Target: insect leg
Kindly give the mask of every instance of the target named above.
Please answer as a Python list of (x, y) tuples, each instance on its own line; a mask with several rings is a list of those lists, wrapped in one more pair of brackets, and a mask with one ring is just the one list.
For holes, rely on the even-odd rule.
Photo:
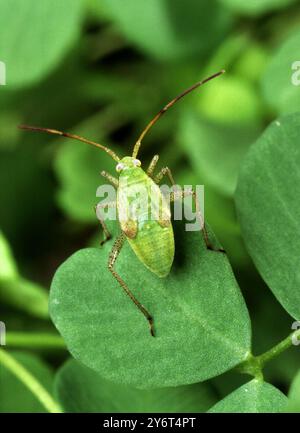
[(147, 173), (149, 177), (152, 177), (153, 173), (159, 158), (159, 155), (154, 155), (154, 156), (151, 161), (147, 170)]
[(95, 209), (96, 215), (103, 229), (105, 239), (100, 242), (100, 244), (101, 246), (112, 237), (107, 227), (101, 214), (102, 213), (97, 211), (100, 209), (102, 209), (112, 207), (116, 207), (116, 202), (108, 202), (104, 203), (99, 203), (94, 207)]
[(189, 190), (191, 191), (179, 191), (171, 193), (170, 200), (172, 202), (178, 198), (183, 198), (192, 195), (195, 204), (197, 217), (198, 218), (202, 228), (201, 231), (207, 249), (218, 252), (225, 253), (225, 250), (222, 248), (216, 248), (211, 244), (206, 226), (204, 220), (199, 204), (196, 192), (193, 190)]
[(170, 169), (167, 167), (163, 167), (160, 172), (156, 175), (154, 180), (158, 185), (162, 179), (165, 175), (167, 175), (170, 181), (173, 186), (175, 185), (175, 182)]
[(110, 174), (105, 171), (103, 171), (99, 174), (105, 178), (114, 186), (117, 188), (118, 188), (119, 183), (117, 178), (116, 178)]
[(150, 327), (150, 332), (152, 336), (154, 336), (153, 319), (152, 317), (145, 307), (137, 300), (123, 280), (114, 269), (114, 265), (124, 243), (127, 237), (122, 233), (116, 240), (114, 244), (110, 254), (108, 263), (108, 267), (110, 271), (121, 286), (125, 292), (141, 312), (144, 315), (148, 322)]

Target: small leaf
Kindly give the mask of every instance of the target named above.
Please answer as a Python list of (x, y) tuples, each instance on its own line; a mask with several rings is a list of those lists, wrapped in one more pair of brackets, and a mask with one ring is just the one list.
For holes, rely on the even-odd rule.
[[(26, 386), (8, 370), (1, 366), (0, 407), (0, 412), (12, 412), (16, 413), (33, 412), (46, 412), (45, 408), (41, 404)], [(53, 374), (49, 367), (36, 356), (25, 352), (19, 352), (15, 353), (12, 353), (15, 359), (21, 363), (25, 368), (35, 376), (44, 387), (46, 389), (51, 393), (53, 381)]]
[(300, 187), (299, 165), (300, 159), (299, 133), (300, 129), (300, 114), (297, 113), (284, 117), (272, 123), (258, 140), (250, 149), (242, 164), (235, 199), (243, 236), (248, 250), (257, 268), (265, 281), (284, 308), (296, 319), (300, 319), (300, 283), (299, 258), (300, 240), (299, 236), (300, 222), (300, 204), (295, 195)]
[(300, 370), (295, 377), (291, 385), (288, 395), (289, 400), (288, 403), (286, 410), (288, 412), (295, 412), (300, 413)]
[(215, 405), (208, 411), (211, 413), (276, 413), (281, 411), (286, 405), (288, 400), (286, 396), (273, 386), (265, 382), (254, 379), (237, 389)]
[(0, 46), (1, 60), (5, 62), (7, 70), (7, 84), (12, 88), (30, 85), (41, 79), (48, 73), (53, 70), (76, 40), (79, 34), (82, 0), (45, 0), (37, 2), (33, 0), (13, 0), (9, 1), (1, 0), (0, 5), (1, 9), (0, 22)]
[(77, 413), (103, 412), (108, 413), (143, 413), (154, 412), (161, 413), (165, 412), (169, 413), (202, 412), (206, 411), (216, 400), (214, 392), (211, 386), (207, 383), (151, 390), (140, 390), (126, 386), (117, 385), (105, 380), (92, 370), (84, 366), (72, 359), (66, 362), (56, 375), (55, 386), (55, 392), (59, 401), (66, 412)]
[(234, 11), (238, 13), (253, 16), (261, 15), (265, 13), (282, 9), (296, 2), (296, 0), (253, 0), (249, 1), (241, 0), (220, 0), (224, 5), (230, 7)]
[[(223, 36), (227, 31), (232, 21), (230, 13), (214, 0), (209, 1), (187, 0), (184, 3), (180, 0), (149, 0), (145, 2), (138, 2), (134, 0), (129, 0), (125, 3), (121, 0), (105, 0), (106, 11), (127, 38), (145, 52), (157, 58), (167, 60), (175, 60), (179, 58), (185, 58), (196, 54), (202, 56), (207, 54), (221, 41)], [(206, 37), (209, 31), (210, 37)]]
[(298, 111), (300, 110), (300, 74), (299, 57), (300, 31), (297, 30), (283, 43), (275, 53), (268, 66), (267, 67), (262, 80), (262, 88), (265, 99), (269, 104), (283, 114)]
[(128, 384), (141, 388), (174, 386), (202, 381), (232, 368), (247, 356), (250, 346), (250, 328), (247, 310), (226, 256), (206, 249), (201, 234), (197, 232), (184, 232), (184, 222), (175, 224), (176, 253), (175, 260), (169, 276), (161, 279), (152, 274), (135, 256), (127, 242), (117, 261), (116, 269), (142, 304), (146, 306), (154, 317), (156, 337), (151, 337), (147, 321), (127, 296), (106, 267), (112, 242), (107, 242), (102, 249), (86, 249), (78, 251), (59, 267), (52, 283), (50, 298), (50, 313), (54, 323), (64, 338), (69, 349), (74, 357), (106, 378), (118, 383)]

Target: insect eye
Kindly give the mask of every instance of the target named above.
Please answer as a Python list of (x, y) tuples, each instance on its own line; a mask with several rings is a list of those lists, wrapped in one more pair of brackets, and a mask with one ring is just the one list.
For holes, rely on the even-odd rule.
[(141, 161), (137, 159), (134, 159), (133, 164), (138, 167), (141, 166)]
[(124, 164), (122, 163), (118, 163), (116, 166), (116, 171), (119, 172), (123, 170), (124, 168)]

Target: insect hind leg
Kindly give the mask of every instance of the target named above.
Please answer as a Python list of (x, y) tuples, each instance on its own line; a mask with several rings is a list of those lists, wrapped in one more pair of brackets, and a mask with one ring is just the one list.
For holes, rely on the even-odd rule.
[(209, 236), (205, 223), (199, 204), (196, 192), (192, 189), (193, 190), (185, 191), (180, 191), (172, 192), (170, 196), (170, 202), (174, 202), (176, 199), (180, 198), (184, 198), (188, 196), (192, 196), (193, 199), (195, 204), (196, 210), (196, 214), (201, 226), (201, 232), (207, 249), (213, 251), (222, 253), (226, 253), (226, 251), (222, 248), (217, 248), (213, 246), (209, 238)]
[(126, 237), (123, 233), (116, 239), (110, 254), (108, 263), (108, 267), (110, 271), (114, 277), (118, 282), (125, 292), (140, 311), (145, 317), (149, 324), (151, 336), (155, 336), (154, 332), (153, 319), (148, 311), (136, 298), (132, 293), (125, 282), (119, 275), (114, 268), (115, 263), (123, 246), (126, 239)]
[(169, 167), (165, 167), (161, 169), (159, 173), (155, 176), (154, 181), (158, 184), (160, 183), (164, 176), (167, 176), (169, 180), (172, 185), (173, 186), (177, 185), (176, 184), (173, 177), (171, 170), (170, 171)]

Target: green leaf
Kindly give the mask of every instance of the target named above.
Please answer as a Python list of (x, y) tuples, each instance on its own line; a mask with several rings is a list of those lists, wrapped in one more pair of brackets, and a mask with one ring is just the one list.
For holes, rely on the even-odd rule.
[(234, 66), (234, 72), (245, 79), (251, 81), (255, 84), (260, 81), (261, 77), (264, 72), (269, 59), (269, 54), (265, 45), (260, 44), (255, 41), (251, 39), (243, 51), (238, 57), (235, 65)]
[(184, 222), (175, 222), (176, 255), (172, 270), (168, 277), (160, 279), (143, 266), (126, 242), (117, 262), (116, 269), (142, 304), (146, 306), (154, 317), (156, 337), (151, 337), (147, 321), (126, 295), (108, 270), (107, 263), (112, 242), (107, 242), (102, 249), (86, 249), (78, 251), (59, 267), (52, 283), (50, 297), (50, 315), (74, 357), (106, 378), (118, 383), (127, 384), (142, 388), (174, 386), (202, 381), (232, 368), (247, 356), (250, 346), (250, 326), (247, 310), (225, 254), (206, 250), (201, 233), (184, 231)]
[(295, 412), (300, 413), (300, 370), (295, 377), (291, 385), (288, 395), (289, 400), (286, 411), (289, 412)]
[(146, 413), (151, 412), (183, 413), (188, 412), (204, 412), (216, 402), (215, 394), (210, 385), (206, 383), (176, 387), (151, 390), (139, 390), (131, 387), (114, 384), (102, 378), (96, 373), (72, 359), (66, 362), (56, 375), (55, 384), (55, 392), (59, 401), (66, 412), (79, 413), (91, 412), (122, 413), (142, 412)]
[(259, 129), (257, 125), (245, 126), (237, 124), (229, 125), (206, 119), (200, 117), (191, 112), (187, 112), (182, 115), (180, 134), (180, 143), (184, 147), (194, 169), (201, 177), (201, 182), (208, 184), (223, 194), (229, 196), (233, 194), (237, 180), (239, 165), (249, 146), (257, 136)]
[(55, 68), (58, 63), (62, 60), (64, 55), (73, 45), (79, 35), (82, 0), (44, 0), (37, 2), (33, 0), (13, 0), (9, 1), (1, 0), (0, 5), (1, 9), (0, 22), (0, 46), (1, 60), (5, 62), (7, 71), (7, 85), (13, 88), (30, 85), (38, 81)]
[(8, 278), (4, 279), (0, 278), (0, 300), (29, 314), (42, 319), (49, 319), (48, 308), (48, 292), (41, 286), (33, 282), (20, 277), (12, 280)]
[(281, 118), (271, 124), (259, 139), (250, 149), (242, 164), (235, 199), (243, 236), (248, 250), (258, 270), (283, 307), (296, 319), (300, 319), (300, 279), (298, 253), (300, 246), (299, 234), (300, 204), (295, 195), (300, 186), (299, 166), (300, 162), (299, 132), (300, 128), (300, 114), (296, 113)]
[(18, 271), (17, 266), (14, 259), (13, 254), (10, 248), (9, 244), (4, 236), (0, 230), (0, 279), (13, 278), (13, 279), (18, 277)]
[(254, 86), (244, 79), (226, 74), (209, 85), (203, 87), (197, 96), (199, 112), (208, 119), (219, 122), (223, 124), (229, 124), (248, 125), (258, 121), (261, 116), (261, 103)]
[(48, 317), (48, 292), (41, 286), (23, 278), (19, 274), (12, 252), (7, 241), (0, 231), (0, 301), (18, 308), (32, 315), (43, 319)]
[[(159, 59), (170, 60), (189, 57), (193, 55), (202, 56), (208, 54), (222, 39), (223, 35), (227, 32), (232, 20), (229, 12), (214, 0), (207, 1), (188, 0), (183, 3), (181, 0), (149, 0), (145, 2), (138, 2), (134, 0), (127, 0), (125, 4), (122, 0), (105, 0), (106, 10), (128, 40), (133, 43), (143, 51)], [(209, 31), (210, 37), (206, 38)]]
[(281, 411), (285, 407), (288, 400), (286, 396), (273, 386), (265, 382), (254, 379), (236, 390), (219, 402), (208, 411), (211, 413), (276, 413)]
[[(14, 413), (23, 412), (46, 412), (45, 408), (41, 404), (26, 386), (8, 370), (4, 367), (0, 366), (1, 383), (0, 390), (0, 412), (16, 412)], [(15, 359), (21, 363), (25, 368), (35, 376), (47, 391), (51, 392), (53, 381), (53, 374), (49, 367), (36, 356), (31, 354), (20, 352), (12, 353)]]
[[(290, 315), (285, 311), (273, 295), (267, 288), (264, 283), (257, 278), (249, 285), (249, 277), (245, 277), (252, 296), (252, 311), (250, 311), (253, 338), (252, 353), (257, 354), (262, 354), (278, 344), (278, 342), (285, 339), (288, 333), (292, 331), (291, 327), (292, 323)], [(268, 383), (279, 384), (282, 389), (286, 389), (289, 385), (299, 368), (299, 354), (296, 348), (292, 348), (281, 353), (279, 357), (274, 357), (270, 363), (266, 364), (264, 371), (264, 378)]]
[(286, 7), (296, 2), (296, 0), (253, 0), (249, 1), (241, 0), (221, 0), (221, 4), (222, 3), (230, 8), (234, 11), (238, 13), (253, 16), (260, 15), (271, 11), (275, 11)]
[(262, 86), (263, 94), (267, 102), (280, 113), (290, 113), (300, 110), (300, 69), (299, 65), (293, 67), (296, 61), (299, 61), (300, 30), (297, 30), (283, 43), (275, 53), (268, 66), (267, 67), (262, 79)]

